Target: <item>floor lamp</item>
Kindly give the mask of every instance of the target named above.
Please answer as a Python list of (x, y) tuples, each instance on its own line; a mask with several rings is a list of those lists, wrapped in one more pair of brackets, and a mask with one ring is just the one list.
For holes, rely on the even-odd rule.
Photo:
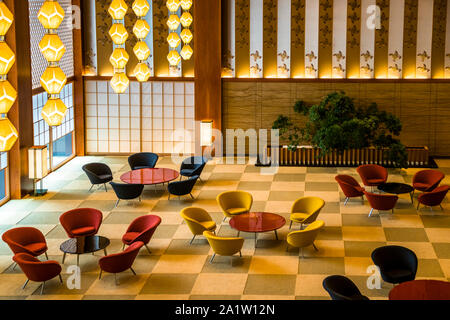
[[(42, 196), (47, 193), (47, 189), (43, 189), (43, 178), (47, 177), (48, 171), (47, 165), (48, 159), (48, 151), (47, 146), (34, 146), (29, 149), (29, 178), (34, 180), (33, 185), (34, 192), (33, 195), (36, 196)], [(40, 183), (40, 189), (36, 189), (36, 185), (39, 179)]]

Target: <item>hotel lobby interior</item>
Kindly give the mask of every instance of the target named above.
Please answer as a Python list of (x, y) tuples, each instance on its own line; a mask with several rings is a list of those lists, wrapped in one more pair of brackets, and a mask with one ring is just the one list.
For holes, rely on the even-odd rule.
[(450, 300), (450, 0), (0, 0), (0, 271), (0, 300)]

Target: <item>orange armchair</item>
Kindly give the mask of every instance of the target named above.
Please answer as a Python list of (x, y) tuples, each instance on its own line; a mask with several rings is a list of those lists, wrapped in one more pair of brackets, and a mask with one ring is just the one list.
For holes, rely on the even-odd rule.
[(352, 176), (346, 175), (337, 175), (335, 178), (343, 192), (346, 197), (346, 199), (344, 205), (346, 205), (350, 198), (359, 197), (363, 198), (364, 192), (364, 188), (362, 188), (359, 184)]
[(416, 173), (413, 177), (413, 185), (414, 189), (424, 192), (429, 192), (435, 189), (444, 178), (445, 177), (444, 173), (441, 172), (437, 170), (421, 170)]
[(61, 283), (63, 283), (61, 276), (62, 269), (60, 265), (57, 261), (46, 261), (42, 262), (33, 256), (27, 253), (18, 253), (12, 258), (20, 267), (26, 276), (27, 280), (21, 289), (24, 289), (30, 280), (37, 282), (42, 282), (40, 294), (42, 295), (45, 286), (45, 282), (54, 278), (58, 276)]
[(426, 192), (419, 195), (418, 199), (418, 203), (417, 210), (419, 210), (420, 204), (422, 204), (426, 206), (430, 206), (431, 211), (433, 206), (440, 206), (443, 211), (443, 208), (441, 204), (445, 198), (450, 188), (448, 185), (442, 185), (430, 192)]
[(384, 183), (386, 183), (388, 177), (388, 173), (387, 169), (381, 166), (374, 164), (369, 164), (367, 165), (362, 165), (360, 166), (356, 169), (362, 180), (364, 185), (373, 187), (378, 186)]
[(373, 210), (381, 210), (385, 211), (392, 210), (392, 213), (394, 213), (394, 208), (398, 200), (398, 196), (393, 195), (381, 194), (370, 193), (366, 191), (364, 191), (364, 193), (368, 201), (372, 208), (369, 214), (369, 218), (373, 212)]
[(41, 231), (35, 228), (29, 227), (20, 227), (7, 230), (2, 236), (3, 241), (8, 244), (8, 245), (14, 254), (22, 253), (26, 253), (32, 256), (36, 257), (45, 254), (48, 261), (48, 257), (46, 252), (48, 249), (45, 238)]
[(122, 238), (123, 246), (123, 250), (125, 247), (125, 245), (130, 245), (135, 242), (141, 241), (151, 255), (151, 252), (147, 245), (150, 241), (154, 233), (161, 222), (161, 217), (154, 215), (147, 215), (136, 218), (130, 225), (125, 233)]
[(99, 228), (102, 222), (102, 212), (96, 209), (90, 208), (78, 208), (66, 212), (61, 215), (59, 220), (62, 226), (65, 230), (68, 236), (71, 238), (90, 236), (97, 234)]

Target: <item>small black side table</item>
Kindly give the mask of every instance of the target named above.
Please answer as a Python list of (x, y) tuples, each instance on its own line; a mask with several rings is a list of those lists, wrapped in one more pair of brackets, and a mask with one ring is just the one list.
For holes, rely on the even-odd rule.
[(92, 253), (103, 250), (106, 257), (107, 253), (106, 248), (110, 244), (110, 240), (106, 237), (100, 236), (94, 235), (96, 236), (91, 236), (75, 238), (72, 238), (62, 243), (59, 249), (64, 253), (62, 263), (64, 264), (65, 259), (67, 254), (77, 254), (77, 265), (79, 265), (79, 255), (82, 254)]
[(403, 183), (385, 183), (378, 186), (378, 190), (388, 193), (392, 194), (396, 194), (396, 195), (409, 193), (411, 198), (411, 202), (413, 203), (413, 199), (414, 189), (413, 187), (407, 184)]

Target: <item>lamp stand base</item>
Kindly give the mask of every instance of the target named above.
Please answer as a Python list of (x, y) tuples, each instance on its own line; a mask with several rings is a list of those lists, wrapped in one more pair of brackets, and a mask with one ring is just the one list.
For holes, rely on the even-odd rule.
[(32, 194), (34, 195), (32, 196), (44, 196), (46, 193), (47, 195), (48, 189), (35, 189)]

